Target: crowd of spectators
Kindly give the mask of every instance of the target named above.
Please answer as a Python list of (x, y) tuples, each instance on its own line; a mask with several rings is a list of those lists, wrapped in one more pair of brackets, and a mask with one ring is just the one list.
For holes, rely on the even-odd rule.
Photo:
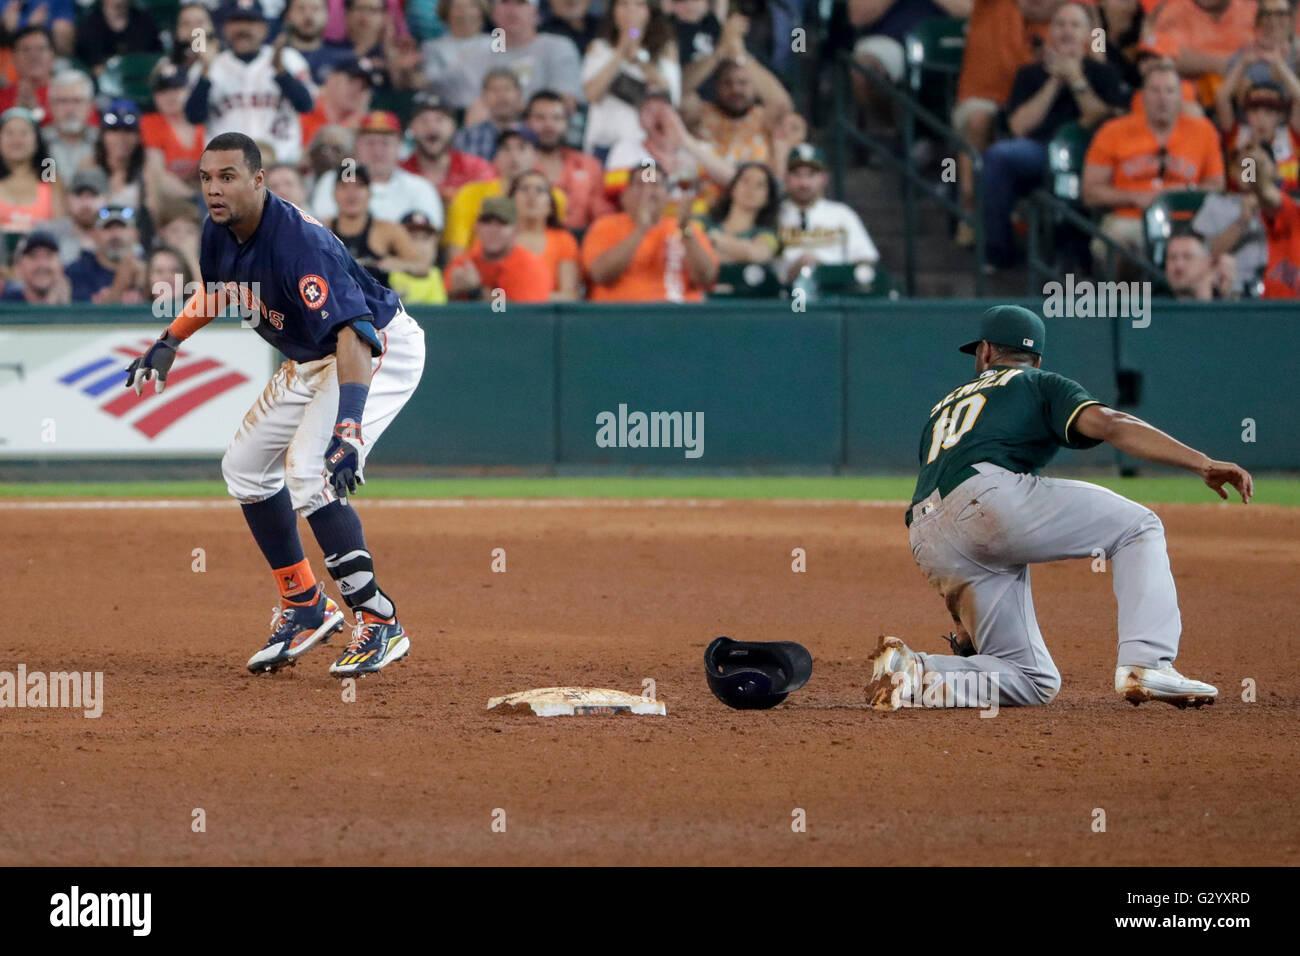
[(848, 206), (828, 200), (826, 164), (782, 79), (794, 69), (789, 38), (802, 23), (804, 0), (184, 0), (0, 0), (0, 271), (6, 300), (34, 302), (133, 302), (148, 299), (166, 267), (177, 281), (196, 276), (203, 207), (196, 173), (203, 145), (227, 129), (252, 135), (263, 151), (268, 188), (329, 226), (362, 265), (413, 304), (505, 296), (509, 301), (697, 301), (713, 289), (723, 265), (758, 265), (786, 283), (811, 263), (875, 265), (880, 256), (860, 219)]
[[(151, 277), (170, 261), (193, 277), (203, 213), (196, 170), (204, 142), (226, 129), (247, 131), (263, 148), (269, 188), (331, 226), (357, 258), (414, 304), (504, 294), (521, 300), (696, 301), (713, 289), (723, 266), (761, 266), (787, 285), (821, 265), (878, 266), (880, 254), (856, 211), (827, 197), (827, 164), (788, 87), (799, 47), (787, 38), (816, 10), (808, 0), (198, 0), (171, 7), (159, 0), (3, 0), (0, 6), (0, 264), (8, 299), (125, 302), (149, 296)], [(983, 224), (989, 270), (1015, 267), (1021, 258), (1017, 201), (1047, 181), (1049, 142), (1072, 123), (1089, 138), (1077, 200), (1112, 244), (1144, 253), (1149, 242), (1143, 212), (1173, 189), (1208, 193), (1204, 203), (1177, 220), (1162, 260), (1171, 291), (1188, 297), (1300, 296), (1300, 95), (1296, 10), (1285, 0), (846, 0), (856, 59), (890, 83), (906, 83), (906, 37), (930, 17), (969, 20), (951, 123), (983, 160), (982, 207), (975, 210), (975, 176), (965, 153), (958, 154), (957, 197)], [(872, 123), (891, 121), (869, 84), (858, 85)], [(47, 281), (52, 252), (64, 266), (62, 281)], [(964, 220), (955, 239), (969, 245), (974, 235)]]
[[(937, 15), (969, 17), (963, 60), (950, 122), (983, 161), (982, 204), (976, 210), (973, 165), (965, 152), (958, 157), (958, 198), (970, 217), (981, 217), (986, 240), (986, 271), (1015, 267), (1022, 258), (1015, 209), (1020, 198), (1049, 183), (1048, 144), (1071, 123), (1090, 141), (1082, 164), (1079, 203), (1113, 244), (1145, 255), (1151, 245), (1143, 214), (1157, 200), (1185, 189), (1208, 194), (1198, 211), (1177, 203), (1163, 265), (1170, 290), (1181, 297), (1300, 296), (1300, 237), (1294, 225), (1300, 217), (1291, 194), (1300, 187), (1300, 48), (1293, 0), (852, 0), (847, 12), (859, 35), (853, 52), (861, 66), (897, 83), (905, 70), (902, 38), (922, 20)], [(856, 89), (872, 121), (887, 124), (865, 83)], [(1099, 268), (1108, 244), (1095, 239), (1083, 256)], [(963, 220), (955, 233), (959, 245), (973, 245), (975, 231)]]

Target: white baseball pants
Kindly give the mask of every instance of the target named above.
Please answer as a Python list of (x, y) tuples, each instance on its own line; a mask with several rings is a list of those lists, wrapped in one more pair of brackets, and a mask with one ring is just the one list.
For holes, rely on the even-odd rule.
[[(331, 439), (338, 411), (338, 382), (335, 356), (308, 362), (284, 361), (244, 419), (223, 456), (222, 471), (230, 495), (245, 504), (269, 498), (287, 484), (294, 509), (305, 517), (336, 498), (324, 473), (324, 454)], [(421, 377), (425, 357), (424, 332), (403, 309), (379, 334), (385, 351), (373, 360), (373, 372), (361, 425), (361, 467), (380, 436), (414, 392)]]
[[(1032, 705), (1050, 702), (1060, 689), (1060, 675), (1048, 652), (1036, 621), (1030, 586), (1029, 564), (1072, 558), (1107, 557), (1118, 608), (1118, 664), (1158, 668), (1172, 663), (1178, 652), (1181, 622), (1162, 522), (1152, 511), (1111, 491), (1086, 482), (1019, 474), (982, 462), (974, 475), (941, 500), (937, 493), (915, 506), (909, 534), (915, 560), (973, 639), (977, 653), (969, 657), (921, 654), (925, 672), (961, 673), (996, 672), (1001, 705)], [(976, 686), (975, 681), (954, 680), (954, 687)], [(957, 700), (957, 706), (983, 706), (978, 702)]]

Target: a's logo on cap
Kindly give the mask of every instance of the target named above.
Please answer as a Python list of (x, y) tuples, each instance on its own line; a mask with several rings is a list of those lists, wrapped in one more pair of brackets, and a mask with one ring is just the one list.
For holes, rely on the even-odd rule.
[(315, 310), (320, 309), (324, 304), (328, 295), (328, 286), (325, 280), (318, 275), (310, 274), (301, 278), (299, 282), (300, 295), (308, 308)]
[(1023, 338), (1022, 341), (1022, 345), (1026, 347), (1032, 348), (1034, 345), (1034, 340), (1030, 338)]

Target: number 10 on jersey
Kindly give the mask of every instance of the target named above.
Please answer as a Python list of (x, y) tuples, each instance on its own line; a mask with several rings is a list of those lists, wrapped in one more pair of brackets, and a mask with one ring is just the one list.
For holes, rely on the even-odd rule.
[(973, 394), (943, 410), (933, 427), (932, 440), (926, 464), (934, 462), (941, 450), (948, 449), (955, 445), (971, 430), (988, 400), (983, 395)]

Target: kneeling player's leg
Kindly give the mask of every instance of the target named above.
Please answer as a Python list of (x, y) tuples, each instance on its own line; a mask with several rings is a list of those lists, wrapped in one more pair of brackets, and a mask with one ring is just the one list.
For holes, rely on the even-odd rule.
[[(931, 692), (928, 703), (937, 704), (938, 691), (942, 691), (945, 706), (988, 706), (995, 699), (1001, 705), (1035, 705), (1051, 702), (1060, 688), (1060, 677), (1043, 641), (1034, 612), (1027, 566), (999, 568), (974, 560), (967, 549), (956, 544), (952, 516), (947, 508), (919, 518), (912, 524), (911, 537), (914, 557), (931, 584), (939, 591), (954, 619), (960, 621), (974, 643), (976, 653), (970, 656), (919, 654)], [(993, 485), (994, 478), (980, 481), (981, 488)], [(935, 687), (933, 675), (943, 684)]]
[(1118, 607), (1118, 664), (1159, 668), (1170, 664), (1176, 656), (1182, 627), (1175, 584), (1171, 571), (1163, 525), (1158, 516), (1148, 508), (1100, 486), (1081, 481), (1024, 477), (1001, 503), (991, 502), (1002, 516), (1015, 523), (1018, 533), (1005, 539), (1009, 561), (1033, 563), (1071, 558), (1108, 558), (1111, 562), (1112, 584)]
[(285, 455), (311, 397), (292, 364), (287, 362), (272, 377), (261, 396), (245, 416), (222, 458), (222, 472), (230, 495), (239, 501), (248, 527), (272, 570), (280, 595), (287, 604), (311, 603), (316, 597), (316, 581), (305, 555), (297, 527), (297, 518), (285, 480)]
[(995, 690), (999, 705), (1026, 706), (1050, 703), (1061, 687), (1060, 675), (1046, 647), (1035, 617), (1028, 566), (1012, 572), (993, 573), (972, 568), (962, 587), (968, 591), (958, 601), (949, 603), (974, 641), (977, 653), (970, 656), (920, 654), (928, 684), (938, 690), (929, 674), (939, 674), (945, 698), (952, 706), (989, 706)]

